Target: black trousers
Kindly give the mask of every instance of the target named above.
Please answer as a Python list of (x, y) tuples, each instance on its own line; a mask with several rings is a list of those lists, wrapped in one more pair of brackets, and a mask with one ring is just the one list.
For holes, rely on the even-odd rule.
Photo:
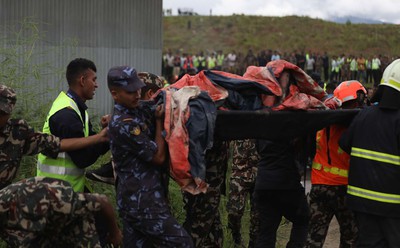
[(359, 227), (359, 236), (357, 242), (357, 247), (363, 248), (366, 247), (380, 247), (384, 248), (386, 247), (391, 248), (400, 247), (400, 218), (394, 218), (375, 215), (358, 212), (355, 212), (357, 223)]
[(256, 244), (256, 248), (266, 248), (275, 247), (277, 230), (282, 219), (284, 217), (293, 223), (290, 238), (287, 244), (287, 247), (304, 247), (307, 237), (309, 214), (308, 206), (304, 192), (304, 189), (291, 189), (289, 190), (256, 190), (255, 195), (256, 205), (258, 208), (260, 219), (260, 226), (259, 235)]

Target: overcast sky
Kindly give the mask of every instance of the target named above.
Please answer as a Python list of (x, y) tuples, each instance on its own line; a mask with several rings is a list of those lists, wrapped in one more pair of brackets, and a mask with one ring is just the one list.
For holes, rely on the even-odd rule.
[(377, 20), (390, 23), (400, 24), (400, 0), (163, 0), (163, 9), (172, 9), (173, 15), (177, 15), (177, 8), (188, 8), (201, 15), (209, 15), (212, 8), (212, 15), (227, 15), (238, 14), (253, 15), (276, 16), (285, 16), (289, 15), (306, 16), (328, 20), (333, 16), (339, 17), (348, 16), (353, 16), (361, 18)]

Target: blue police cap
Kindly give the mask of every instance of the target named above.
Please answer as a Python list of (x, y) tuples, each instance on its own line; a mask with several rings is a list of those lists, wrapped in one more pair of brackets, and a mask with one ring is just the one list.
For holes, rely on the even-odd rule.
[(129, 92), (133, 92), (145, 86), (145, 84), (138, 76), (137, 72), (133, 67), (125, 66), (115, 66), (110, 69), (107, 76), (108, 88), (115, 87), (121, 88)]

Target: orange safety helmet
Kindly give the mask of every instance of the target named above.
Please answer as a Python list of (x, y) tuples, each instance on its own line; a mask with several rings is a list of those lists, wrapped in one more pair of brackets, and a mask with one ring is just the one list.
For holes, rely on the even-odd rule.
[(339, 99), (342, 103), (352, 100), (357, 100), (359, 97), (359, 91), (363, 92), (365, 94), (364, 97), (367, 93), (367, 92), (363, 85), (359, 82), (355, 80), (348, 80), (350, 81), (345, 81), (338, 85), (334, 91), (334, 96)]

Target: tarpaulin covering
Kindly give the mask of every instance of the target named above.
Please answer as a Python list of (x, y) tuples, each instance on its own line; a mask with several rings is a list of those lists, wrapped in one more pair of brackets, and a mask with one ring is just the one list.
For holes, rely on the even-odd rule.
[[(187, 74), (175, 83), (162, 91), (169, 91), (174, 88), (173, 92), (167, 93), (172, 97), (188, 86), (196, 86), (202, 91), (207, 93), (212, 100), (211, 104), (215, 104), (219, 109), (217, 121), (212, 123), (206, 122), (213, 129), (216, 123), (215, 137), (223, 139), (264, 138), (273, 139), (279, 139), (279, 137), (301, 135), (310, 130), (316, 130), (336, 121), (337, 116), (333, 118), (335, 111), (327, 111), (328, 107), (323, 102), (327, 95), (305, 72), (295, 65), (283, 60), (269, 62), (266, 67), (249, 66), (243, 76), (215, 70), (201, 71), (193, 77)], [(198, 161), (203, 158), (210, 145), (201, 146), (196, 149), (187, 149), (187, 141), (192, 137), (200, 138), (192, 133), (197, 131), (192, 124), (190, 131), (185, 129), (188, 122), (192, 119), (201, 120), (201, 115), (212, 116), (209, 112), (212, 108), (207, 107), (201, 112), (191, 113), (190, 108), (190, 102), (194, 100), (196, 96), (188, 99), (189, 107), (181, 110), (185, 112), (179, 113), (179, 109), (170, 109), (165, 112), (178, 116), (185, 117), (175, 119), (182, 123), (178, 125), (170, 120), (164, 125), (170, 136), (171, 132), (179, 132), (178, 138), (173, 142), (167, 140), (170, 151), (174, 149), (178, 149), (170, 155), (171, 159), (170, 167), (174, 178), (183, 189), (194, 194), (206, 191), (205, 167), (206, 161)], [(189, 161), (189, 156), (191, 152), (201, 153), (195, 161)], [(354, 113), (343, 112), (341, 116), (349, 119)], [(302, 111), (281, 113), (277, 110), (300, 110)], [(282, 75), (289, 76), (289, 81), (285, 83)], [(178, 146), (176, 141), (180, 140), (184, 142)], [(320, 110), (325, 110), (320, 114), (315, 114)], [(167, 109), (174, 105), (167, 104)], [(175, 160), (174, 155), (180, 158)], [(186, 149), (180, 149), (183, 145)], [(181, 128), (186, 130), (177, 130)]]

